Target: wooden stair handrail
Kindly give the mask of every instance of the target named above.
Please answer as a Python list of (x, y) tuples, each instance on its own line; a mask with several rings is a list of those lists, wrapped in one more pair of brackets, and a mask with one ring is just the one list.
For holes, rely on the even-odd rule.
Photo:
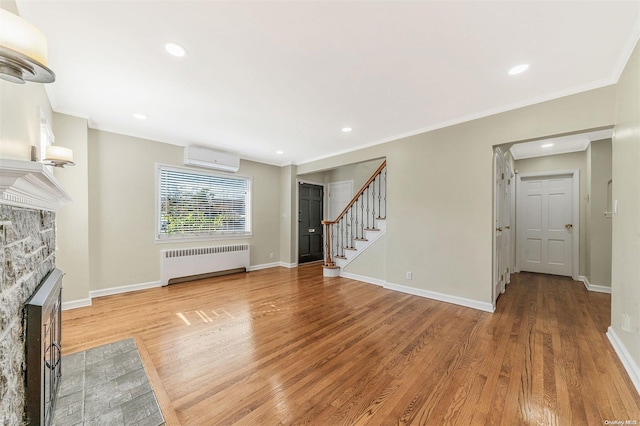
[(337, 223), (345, 214), (349, 209), (366, 190), (369, 186), (382, 171), (386, 166), (386, 158), (383, 162), (372, 175), (369, 179), (355, 195), (340, 214), (335, 220), (331, 221), (322, 221), (323, 224), (327, 224), (329, 225)]
[(381, 173), (386, 166), (386, 158), (368, 180), (355, 195), (340, 214), (335, 220), (322, 220), (321, 223), (326, 227), (325, 238), (326, 256), (324, 260), (324, 266), (331, 268), (335, 267), (331, 254), (331, 235), (330, 230), (331, 226), (339, 222), (349, 209), (356, 203), (359, 198), (368, 188)]

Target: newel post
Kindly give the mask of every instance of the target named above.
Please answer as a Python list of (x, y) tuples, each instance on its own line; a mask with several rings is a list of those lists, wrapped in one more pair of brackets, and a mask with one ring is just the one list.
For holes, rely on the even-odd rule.
[(331, 253), (331, 242), (330, 237), (331, 239), (330, 226), (335, 222), (331, 221), (324, 221), (324, 220), (320, 222), (325, 226), (326, 245), (325, 246), (326, 250), (326, 254), (324, 266), (333, 267), (336, 266), (332, 260)]

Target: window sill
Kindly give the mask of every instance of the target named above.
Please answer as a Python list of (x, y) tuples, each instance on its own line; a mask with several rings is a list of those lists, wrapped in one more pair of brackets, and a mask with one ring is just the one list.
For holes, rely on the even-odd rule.
[(195, 242), (208, 241), (238, 240), (239, 239), (251, 239), (254, 235), (251, 233), (244, 234), (234, 234), (212, 235), (202, 236), (180, 237), (170, 237), (160, 238), (156, 237), (155, 244), (176, 243)]

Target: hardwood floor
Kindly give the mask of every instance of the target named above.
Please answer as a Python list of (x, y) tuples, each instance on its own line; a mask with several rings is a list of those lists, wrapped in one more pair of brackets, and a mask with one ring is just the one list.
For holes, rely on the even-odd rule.
[(255, 424), (259, 425), (308, 423), (322, 425), (354, 424), (495, 425), (538, 424), (547, 425), (603, 425), (607, 421), (640, 420), (640, 398), (604, 334), (610, 322), (610, 295), (588, 292), (581, 283), (565, 278), (524, 273), (514, 275), (494, 314), (382, 289), (377, 286), (341, 278), (323, 278), (320, 265), (309, 265), (294, 269), (277, 268), (95, 299), (92, 306), (63, 312), (63, 354), (134, 336), (168, 424), (201, 425)]

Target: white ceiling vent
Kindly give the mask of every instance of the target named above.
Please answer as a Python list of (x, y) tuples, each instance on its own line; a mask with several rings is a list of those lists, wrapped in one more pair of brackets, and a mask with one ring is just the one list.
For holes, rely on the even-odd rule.
[(239, 156), (232, 154), (211, 149), (206, 147), (194, 145), (189, 145), (184, 148), (184, 164), (187, 165), (213, 169), (231, 172), (236, 172), (239, 170), (240, 160)]

